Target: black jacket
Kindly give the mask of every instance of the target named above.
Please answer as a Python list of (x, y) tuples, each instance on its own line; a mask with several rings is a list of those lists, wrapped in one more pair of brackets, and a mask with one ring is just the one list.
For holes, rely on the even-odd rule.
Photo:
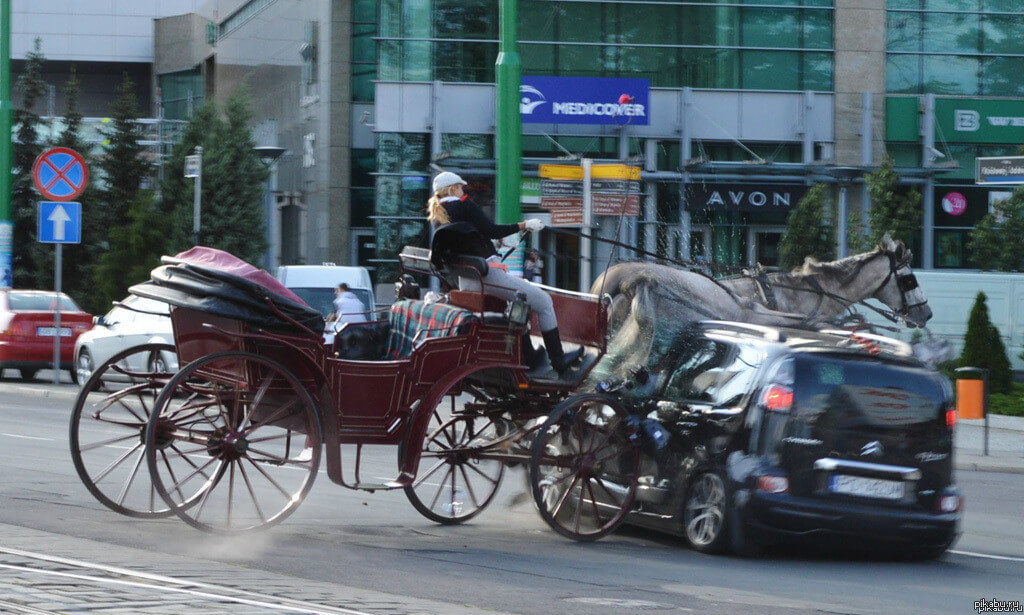
[(482, 210), (477, 204), (467, 197), (464, 197), (460, 200), (449, 200), (442, 203), (452, 223), (467, 223), (481, 235), (483, 240), (465, 244), (465, 250), (460, 250), (461, 253), (486, 258), (497, 254), (489, 239), (499, 239), (515, 233), (519, 230), (518, 224), (495, 224)]

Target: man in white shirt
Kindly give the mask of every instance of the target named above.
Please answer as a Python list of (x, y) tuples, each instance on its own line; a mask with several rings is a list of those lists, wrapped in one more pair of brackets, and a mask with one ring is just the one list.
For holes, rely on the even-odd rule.
[(347, 284), (343, 283), (338, 285), (334, 302), (335, 312), (334, 317), (335, 329), (346, 323), (358, 323), (367, 322), (366, 308), (356, 295), (352, 292)]

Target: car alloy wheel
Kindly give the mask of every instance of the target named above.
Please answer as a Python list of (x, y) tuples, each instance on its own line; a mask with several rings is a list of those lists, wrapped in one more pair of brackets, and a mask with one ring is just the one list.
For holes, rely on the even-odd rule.
[(692, 483), (684, 508), (684, 528), (687, 541), (697, 550), (708, 552), (718, 550), (722, 542), (723, 530), (725, 525), (726, 493), (724, 481), (718, 474), (709, 471), (700, 474)]

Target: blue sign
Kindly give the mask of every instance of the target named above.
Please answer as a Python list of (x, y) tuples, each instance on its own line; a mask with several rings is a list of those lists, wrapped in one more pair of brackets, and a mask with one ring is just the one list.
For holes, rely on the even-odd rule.
[(523, 123), (578, 124), (649, 125), (649, 83), (648, 79), (533, 76), (523, 76), (520, 88), (520, 107)]
[(13, 224), (9, 222), (0, 222), (0, 289), (8, 289), (13, 287), (12, 247), (13, 241)]
[(67, 243), (76, 244), (81, 242), (81, 205), (77, 202), (44, 202), (39, 202), (37, 222), (37, 238), (40, 243)]

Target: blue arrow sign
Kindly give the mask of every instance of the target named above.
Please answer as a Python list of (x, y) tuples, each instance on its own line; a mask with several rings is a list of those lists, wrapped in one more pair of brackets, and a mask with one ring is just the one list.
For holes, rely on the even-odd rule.
[(38, 202), (37, 233), (38, 241), (42, 243), (67, 243), (76, 244), (81, 242), (81, 205), (77, 202), (44, 202)]

